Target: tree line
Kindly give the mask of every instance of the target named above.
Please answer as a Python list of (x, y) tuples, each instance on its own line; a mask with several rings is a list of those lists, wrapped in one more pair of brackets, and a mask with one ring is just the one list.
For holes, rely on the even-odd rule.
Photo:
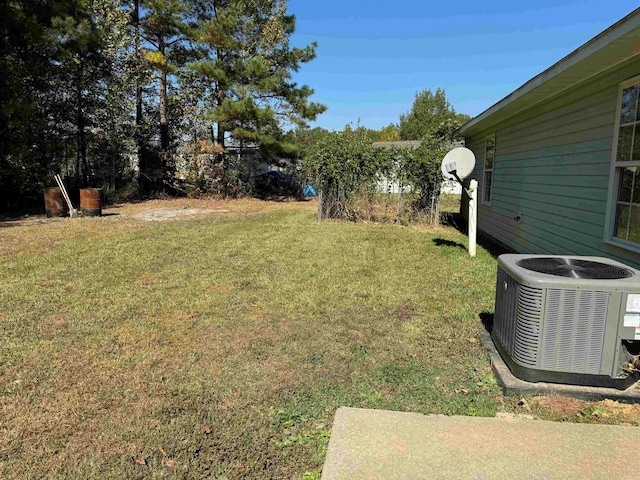
[(259, 146), (264, 156), (298, 156), (297, 147), (286, 132), (305, 126), (326, 109), (323, 105), (310, 101), (313, 89), (295, 82), (292, 74), (315, 57), (316, 43), (296, 48), (289, 43), (295, 28), (295, 17), (288, 13), (286, 0), (37, 0), (0, 2), (0, 128), (0, 211), (41, 202), (42, 188), (51, 182), (51, 175), (61, 173), (71, 188), (90, 186), (118, 189), (133, 178), (142, 194), (175, 185), (176, 153), (206, 143), (220, 146), (212, 152), (223, 152), (226, 139)]

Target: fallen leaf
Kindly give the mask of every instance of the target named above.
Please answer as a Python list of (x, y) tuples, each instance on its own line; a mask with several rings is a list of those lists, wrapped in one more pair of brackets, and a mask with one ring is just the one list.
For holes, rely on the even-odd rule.
[(254, 303), (254, 304), (249, 305), (252, 307), (257, 307), (260, 305)]
[(471, 343), (475, 343), (477, 341), (476, 338), (468, 338), (467, 340)]
[(146, 465), (147, 463), (145, 458), (139, 457), (133, 457), (133, 461), (135, 464), (142, 465)]
[(172, 468), (175, 467), (176, 460), (174, 458), (170, 458), (165, 450), (161, 447), (159, 447), (159, 451), (161, 452), (163, 456), (162, 463), (164, 465), (168, 468)]
[(202, 431), (207, 435), (212, 433), (212, 430), (210, 426), (205, 424), (206, 425), (202, 425)]

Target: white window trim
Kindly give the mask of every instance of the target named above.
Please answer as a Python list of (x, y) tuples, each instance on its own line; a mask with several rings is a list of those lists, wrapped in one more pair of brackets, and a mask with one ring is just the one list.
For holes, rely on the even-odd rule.
[[(482, 188), (480, 193), (481, 195), (481, 203), (487, 206), (491, 206), (492, 202), (493, 191), (495, 183), (495, 177), (493, 174), (495, 167), (496, 154), (496, 150), (495, 133), (485, 136), (485, 144), (483, 162)], [(493, 160), (491, 169), (486, 169), (487, 142), (488, 138), (493, 138)], [(485, 200), (485, 189), (486, 175), (487, 171), (491, 173), (491, 189), (489, 195), (489, 201)]]
[[(619, 84), (618, 89), (615, 123), (611, 156), (611, 160), (606, 213), (604, 233), (604, 242), (614, 246), (635, 252), (640, 253), (640, 243), (635, 243), (614, 236), (615, 222), (615, 214), (617, 202), (618, 188), (619, 181), (617, 167), (617, 149), (619, 137), (620, 125), (620, 118), (622, 103), (622, 94), (624, 89), (632, 85), (640, 84), (640, 74)], [(630, 167), (635, 166), (640, 167), (640, 161), (630, 161), (624, 162), (624, 166)], [(637, 101), (640, 102), (640, 97)]]

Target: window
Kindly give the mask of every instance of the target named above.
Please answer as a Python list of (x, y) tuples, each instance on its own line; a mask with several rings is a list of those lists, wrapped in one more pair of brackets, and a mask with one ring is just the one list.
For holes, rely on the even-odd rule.
[(640, 85), (640, 77), (622, 84), (618, 105), (618, 114), (613, 157), (613, 187), (615, 198), (612, 223), (613, 229), (613, 237), (627, 242), (640, 243), (640, 112), (638, 108), (638, 101)]
[(482, 203), (490, 206), (492, 197), (493, 173), (493, 168), (495, 157), (495, 134), (488, 136), (485, 140), (485, 146), (484, 169), (483, 182)]

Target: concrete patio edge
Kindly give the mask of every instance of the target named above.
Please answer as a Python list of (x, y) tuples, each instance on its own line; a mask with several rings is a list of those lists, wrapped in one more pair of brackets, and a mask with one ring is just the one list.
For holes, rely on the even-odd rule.
[(321, 480), (391, 480), (436, 479), (442, 480), (471, 479), (499, 480), (519, 478), (536, 479), (634, 479), (638, 476), (632, 454), (625, 445), (635, 445), (640, 439), (640, 427), (567, 423), (511, 418), (496, 418), (431, 415), (340, 407), (336, 413)]

